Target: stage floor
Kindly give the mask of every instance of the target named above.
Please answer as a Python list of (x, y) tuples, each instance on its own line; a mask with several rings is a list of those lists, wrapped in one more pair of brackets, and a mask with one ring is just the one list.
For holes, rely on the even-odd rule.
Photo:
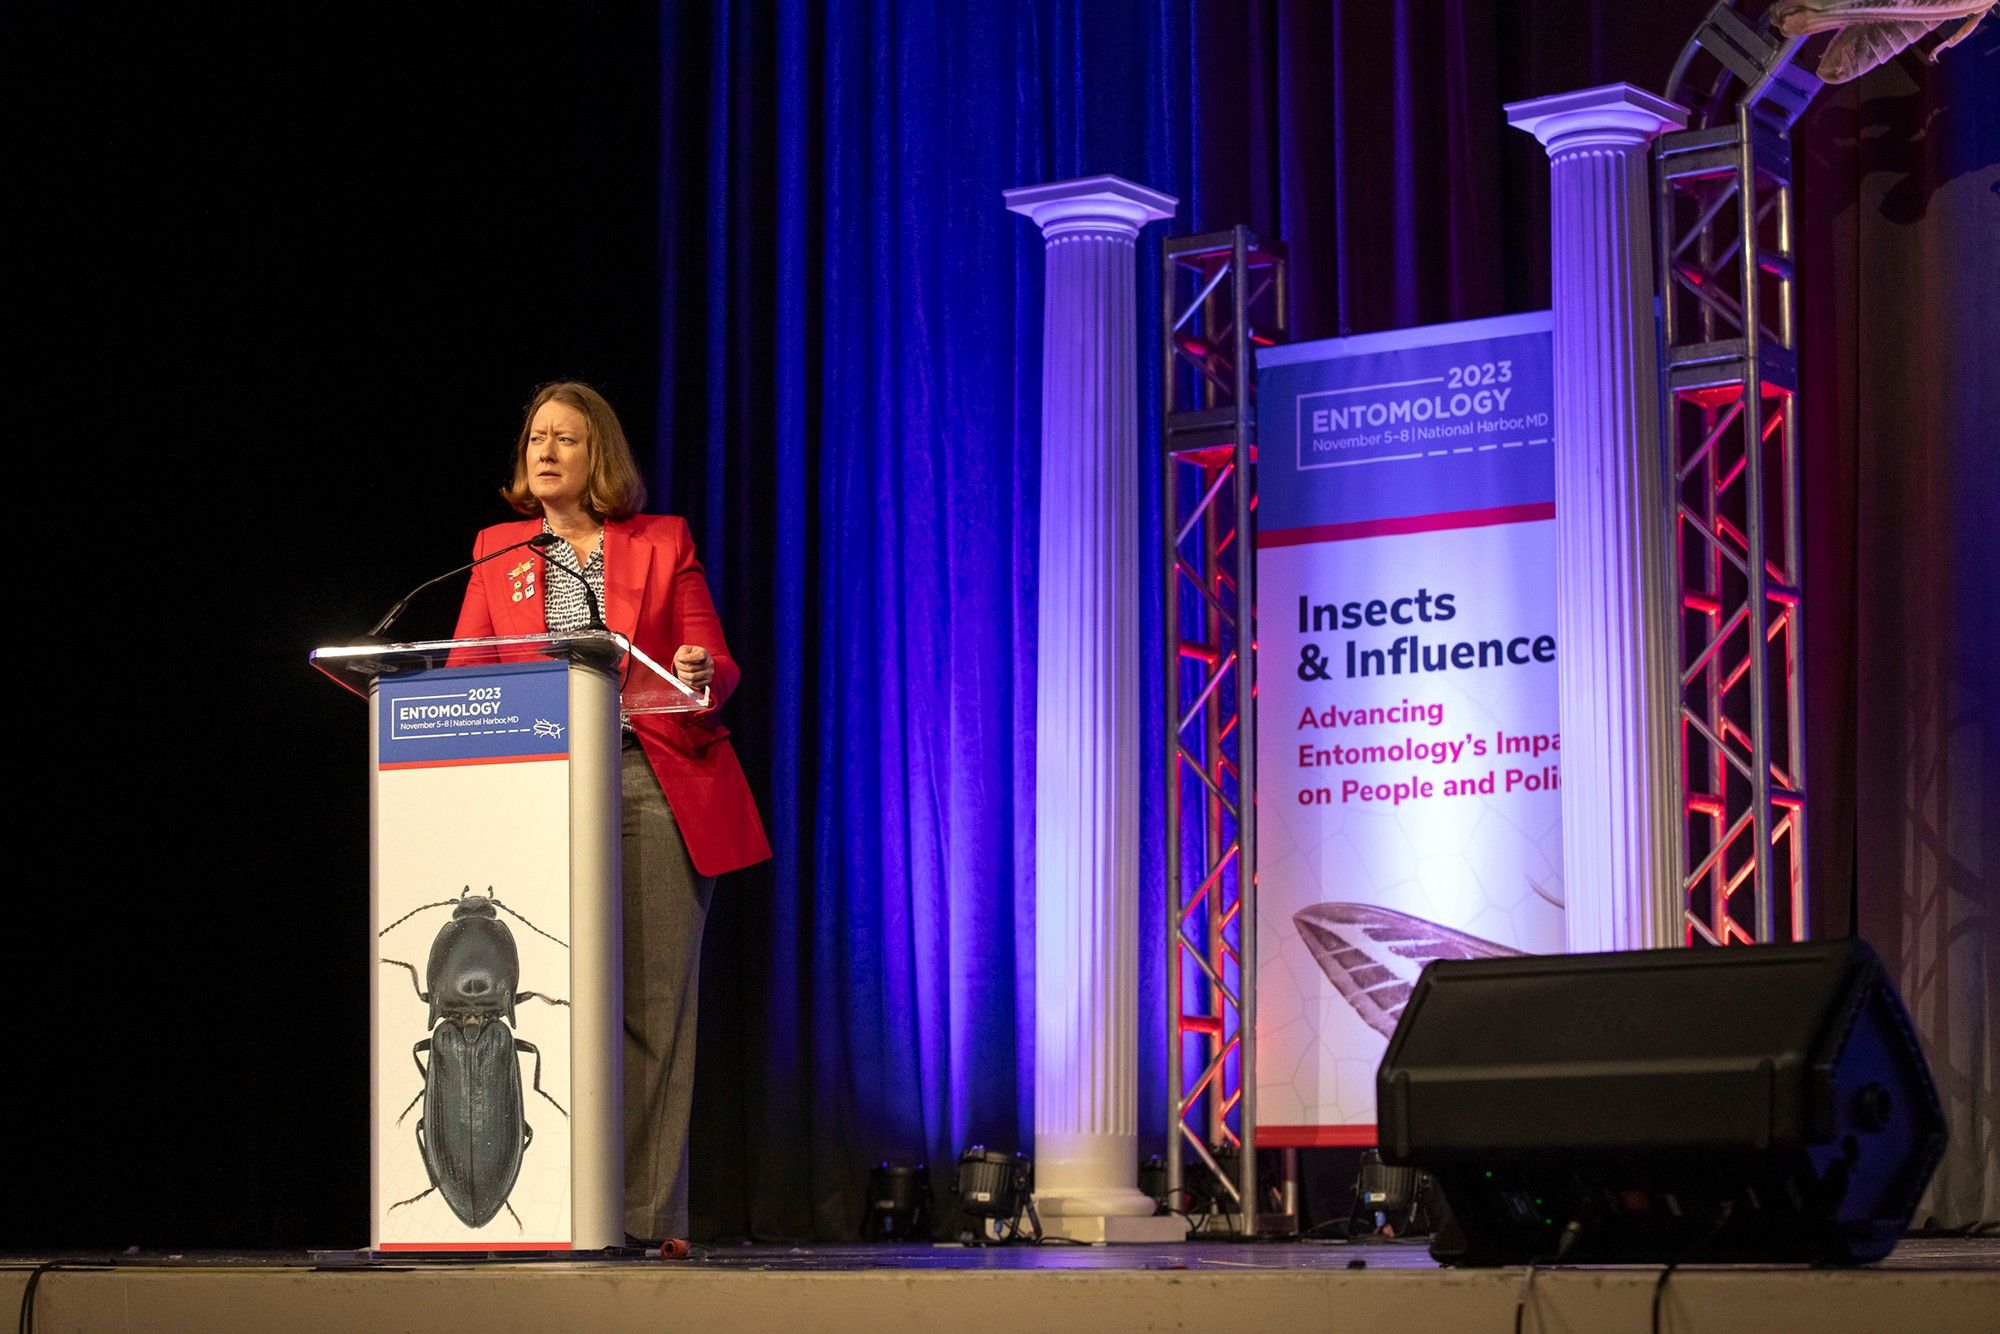
[[(815, 1334), (852, 1330), (1208, 1329), (1347, 1330), (1375, 1324), (1430, 1333), (1509, 1330), (1525, 1294), (1524, 1331), (1649, 1330), (1660, 1270), (1644, 1266), (1538, 1269), (1529, 1291), (1526, 1270), (1441, 1270), (1420, 1245), (1192, 1243), (1178, 1246), (969, 1248), (918, 1246), (719, 1247), (685, 1260), (365, 1261), (324, 1254), (21, 1256), (0, 1259), (0, 1301), (22, 1306), (35, 1277), (30, 1327), (37, 1330), (389, 1330), (453, 1331), (666, 1329), (803, 1329)], [(1861, 1270), (1693, 1266), (1674, 1272), (1661, 1295), (1659, 1329), (1673, 1331), (1993, 1331), (2000, 1328), (2000, 1239), (1906, 1241), (1884, 1263)]]

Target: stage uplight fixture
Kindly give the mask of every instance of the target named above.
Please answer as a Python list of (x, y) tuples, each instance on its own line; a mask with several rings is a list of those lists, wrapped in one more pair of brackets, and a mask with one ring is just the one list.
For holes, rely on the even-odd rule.
[(1370, 1147), (1361, 1153), (1349, 1223), (1350, 1238), (1409, 1238), (1430, 1232), (1434, 1207), (1430, 1197), (1434, 1191), (1428, 1175), (1411, 1167), (1385, 1165), (1378, 1150)]
[(884, 1161), (870, 1172), (867, 1192), (868, 1208), (863, 1227), (863, 1236), (872, 1241), (901, 1242), (924, 1238), (927, 1234), (931, 1186), (927, 1165), (912, 1166)]
[(1010, 1220), (1019, 1214), (1024, 1174), (1023, 1159), (975, 1144), (966, 1150), (959, 1159), (957, 1182), (961, 1210), (974, 1217), (997, 1220)]
[(1033, 1201), (1033, 1164), (1025, 1155), (1010, 1155), (975, 1144), (959, 1156), (957, 1190), (961, 1220), (959, 1237), (971, 1244), (1041, 1239), (1041, 1225)]
[(1148, 1158), (1139, 1168), (1138, 1183), (1140, 1191), (1153, 1200), (1158, 1208), (1169, 1208), (1172, 1202), (1167, 1199), (1167, 1171), (1163, 1156), (1155, 1154)]

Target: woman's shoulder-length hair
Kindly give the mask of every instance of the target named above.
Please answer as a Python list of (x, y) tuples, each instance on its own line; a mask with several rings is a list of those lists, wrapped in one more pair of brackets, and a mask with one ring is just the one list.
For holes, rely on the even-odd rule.
[(582, 503), (596, 519), (625, 520), (640, 512), (646, 500), (646, 487), (616, 413), (606, 399), (589, 385), (576, 381), (557, 381), (541, 387), (527, 406), (514, 451), (514, 466), (511, 482), (500, 490), (503, 498), (517, 511), (526, 515), (541, 515), (543, 507), (528, 485), (526, 451), (534, 417), (546, 403), (555, 400), (583, 414), (589, 431), (589, 474)]

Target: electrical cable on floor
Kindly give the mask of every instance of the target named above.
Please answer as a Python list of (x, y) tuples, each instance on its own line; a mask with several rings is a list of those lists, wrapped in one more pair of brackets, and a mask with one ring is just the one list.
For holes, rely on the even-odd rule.
[[(1582, 1231), (1581, 1219), (1572, 1218), (1561, 1233), (1555, 1250), (1551, 1256), (1539, 1264), (1558, 1264), (1573, 1246)], [(1537, 1262), (1531, 1262), (1527, 1267), (1523, 1289), (1517, 1301), (1514, 1323), (1514, 1334), (1522, 1334), (1525, 1311), (1531, 1296), (1536, 1273), (1539, 1266)]]
[[(1351, 1218), (1341, 1217), (1333, 1217), (1316, 1224), (1299, 1234), (1297, 1241), (1304, 1243), (1351, 1243), (1354, 1239), (1351, 1232)], [(1331, 1230), (1337, 1227), (1343, 1230), (1339, 1236), (1331, 1235)]]
[(1664, 1293), (1671, 1274), (1682, 1264), (1696, 1257), (1714, 1241), (1733, 1218), (1736, 1200), (1724, 1201), (1716, 1222), (1705, 1236), (1688, 1246), (1677, 1256), (1664, 1266), (1654, 1286), (1651, 1309), (1651, 1334), (1659, 1334)]
[(1513, 1334), (1522, 1334), (1525, 1309), (1530, 1299), (1538, 1266), (1532, 1263), (1527, 1266), (1523, 1288), (1518, 1298), (1514, 1315)]
[(1955, 1239), (1985, 1237), (2000, 1235), (2000, 1220), (1984, 1219), (1960, 1225), (1940, 1227), (1912, 1227), (1903, 1234), (1906, 1239)]
[(1678, 1261), (1672, 1261), (1663, 1267), (1654, 1286), (1651, 1307), (1651, 1334), (1660, 1334), (1660, 1321), (1664, 1292), (1669, 1278), (1678, 1265)]
[(38, 1288), (44, 1275), (62, 1269), (77, 1271), (100, 1271), (115, 1268), (114, 1264), (78, 1264), (59, 1261), (50, 1261), (36, 1264), (25, 1284), (18, 1316), (18, 1334), (32, 1334), (35, 1302)]

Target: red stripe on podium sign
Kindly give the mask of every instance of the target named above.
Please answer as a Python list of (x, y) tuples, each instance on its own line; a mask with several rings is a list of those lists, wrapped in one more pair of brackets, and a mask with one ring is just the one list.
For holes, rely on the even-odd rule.
[(570, 755), (566, 751), (558, 753), (398, 762), (378, 764), (379, 771), (447, 768), (499, 764), (536, 763), (548, 761), (567, 761)]
[(1550, 520), (1556, 516), (1552, 501), (1487, 508), (1265, 531), (1258, 533), (1256, 544), (1258, 548), (1285, 547), (1393, 535), (1422, 533)]
[(381, 1252), (459, 1253), (569, 1251), (574, 1249), (572, 1242), (528, 1242), (524, 1241), (490, 1242), (481, 1241), (474, 1243), (410, 1243), (384, 1242), (374, 1248)]

